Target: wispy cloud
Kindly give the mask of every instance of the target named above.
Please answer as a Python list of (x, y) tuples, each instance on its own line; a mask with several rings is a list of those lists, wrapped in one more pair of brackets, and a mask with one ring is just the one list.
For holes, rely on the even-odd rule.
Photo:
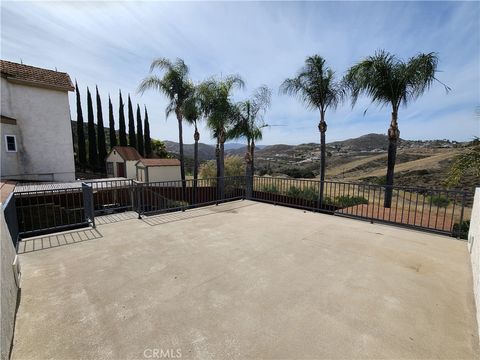
[[(132, 94), (133, 101), (148, 106), (153, 136), (173, 140), (177, 139), (176, 122), (172, 119), (166, 122), (164, 112), (166, 100), (156, 93), (136, 94), (136, 86), (147, 73), (151, 60), (156, 57), (182, 58), (189, 64), (193, 80), (200, 81), (212, 75), (240, 73), (247, 82), (247, 89), (236, 93), (235, 99), (246, 97), (255, 87), (266, 84), (274, 90), (274, 98), (267, 119), (268, 123), (286, 125), (265, 130), (264, 143), (297, 143), (319, 141), (316, 129), (319, 114), (304, 109), (296, 100), (276, 93), (284, 78), (292, 76), (302, 64), (306, 56), (316, 53), (324, 56), (340, 77), (349, 66), (382, 47), (405, 58), (420, 52), (438, 51), (441, 60), (439, 78), (454, 89), (447, 95), (441, 86), (435, 86), (424, 96), (399, 112), (402, 138), (447, 138), (465, 140), (480, 134), (479, 116), (474, 114), (480, 98), (480, 42), (480, 3), (412, 2), (318, 2), (173, 3), (168, 2), (1, 2), (1, 58), (66, 71), (78, 81), (82, 91), (97, 84), (104, 98), (110, 93), (116, 107), (118, 100), (118, 90)], [(327, 139), (331, 141), (371, 132), (387, 132), (390, 109), (370, 105), (368, 99), (361, 99), (353, 110), (348, 102), (329, 114)], [(187, 143), (193, 136), (193, 129), (187, 129), (185, 136)], [(208, 130), (203, 129), (202, 141), (209, 141)], [(72, 95), (71, 112), (75, 119), (75, 103)]]

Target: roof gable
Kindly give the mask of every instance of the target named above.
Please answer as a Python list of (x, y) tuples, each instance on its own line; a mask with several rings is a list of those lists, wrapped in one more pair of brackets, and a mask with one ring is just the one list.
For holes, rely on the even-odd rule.
[(44, 87), (67, 91), (73, 91), (74, 88), (69, 75), (67, 73), (21, 64), (3, 60), (0, 60), (0, 71), (2, 76), (13, 82), (23, 83), (34, 86)]
[(140, 160), (141, 156), (135, 148), (128, 146), (115, 146), (111, 152), (110, 154), (114, 151), (115, 151), (126, 161)]

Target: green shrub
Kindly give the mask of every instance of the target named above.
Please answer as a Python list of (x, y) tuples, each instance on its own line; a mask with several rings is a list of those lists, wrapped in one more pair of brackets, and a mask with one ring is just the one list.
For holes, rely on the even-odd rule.
[(293, 186), (291, 186), (285, 195), (297, 198), (301, 198), (310, 201), (316, 201), (318, 198), (318, 190), (312, 187), (307, 187), (303, 189)]
[(346, 195), (348, 196), (340, 196), (335, 198), (335, 205), (336, 205), (343, 208), (344, 207), (349, 207), (362, 204), (368, 204), (368, 200), (363, 197), (359, 196), (352, 196)]
[(469, 219), (468, 221), (462, 221), (462, 223), (455, 223), (453, 226), (453, 231), (452, 235), (453, 237), (457, 237), (463, 239), (468, 239), (468, 235), (470, 223)]
[(430, 203), (438, 207), (442, 207), (445, 208), (450, 204), (450, 200), (447, 197), (440, 195), (436, 196), (431, 196), (430, 199)]
[(277, 193), (279, 192), (276, 186), (272, 184), (268, 184), (270, 185), (264, 185), (261, 189), (261, 191), (266, 192), (273, 193)]
[(294, 186), (291, 186), (287, 192), (286, 194), (287, 196), (296, 197), (300, 197), (302, 193), (302, 191), (301, 189)]

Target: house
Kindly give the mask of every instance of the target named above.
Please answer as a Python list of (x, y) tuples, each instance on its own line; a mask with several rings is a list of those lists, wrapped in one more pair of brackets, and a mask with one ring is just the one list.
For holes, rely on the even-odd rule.
[(106, 160), (106, 168), (108, 177), (123, 177), (131, 179), (136, 179), (136, 164), (141, 158), (141, 156), (135, 148), (127, 146), (115, 146), (107, 157)]
[(74, 90), (70, 77), (67, 73), (61, 72), (0, 60), (1, 85), (1, 119), (0, 123), (1, 143), (1, 179), (37, 181), (71, 181), (75, 179), (75, 168), (68, 92)]
[(144, 182), (176, 181), (181, 180), (180, 160), (176, 159), (147, 159), (141, 158), (136, 164), (136, 180)]

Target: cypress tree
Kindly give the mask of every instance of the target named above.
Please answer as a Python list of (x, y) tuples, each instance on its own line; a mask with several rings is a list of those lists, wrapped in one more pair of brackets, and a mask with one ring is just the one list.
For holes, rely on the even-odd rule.
[(132, 104), (131, 102), (130, 95), (128, 95), (128, 120), (129, 118), (128, 126), (128, 130), (129, 146), (136, 148), (137, 148), (136, 143), (135, 127), (135, 123)]
[(145, 105), (144, 129), (144, 147), (145, 155), (147, 158), (151, 156), (152, 155), (152, 151), (150, 134), (148, 116), (147, 110)]
[(120, 146), (127, 146), (126, 127), (125, 122), (124, 109), (124, 105), (122, 97), (121, 91), (119, 91), (119, 142)]
[(142, 122), (141, 115), (139, 106), (137, 103), (137, 149), (141, 156), (145, 156), (143, 135)]
[(94, 121), (93, 108), (92, 100), (90, 92), (87, 86), (87, 106), (88, 128), (89, 156), (88, 160), (91, 170), (95, 171), (97, 166), (97, 150), (96, 137)]
[(84, 169), (87, 163), (86, 150), (85, 138), (84, 129), (83, 114), (81, 104), (80, 94), (77, 82), (75, 83), (76, 89), (76, 100), (77, 122), (77, 151), (78, 151), (77, 155), (77, 159), (79, 164), (82, 169)]
[(104, 126), (103, 121), (103, 115), (101, 101), (100, 96), (98, 90), (98, 86), (96, 86), (96, 94), (97, 116), (97, 133), (98, 155), (98, 162), (99, 168), (103, 173), (105, 170), (105, 162), (107, 155), (106, 143)]
[(109, 94), (109, 132), (110, 146), (110, 150), (114, 149), (112, 148), (117, 145), (117, 139), (115, 129), (115, 125), (113, 111), (113, 107), (110, 96)]

